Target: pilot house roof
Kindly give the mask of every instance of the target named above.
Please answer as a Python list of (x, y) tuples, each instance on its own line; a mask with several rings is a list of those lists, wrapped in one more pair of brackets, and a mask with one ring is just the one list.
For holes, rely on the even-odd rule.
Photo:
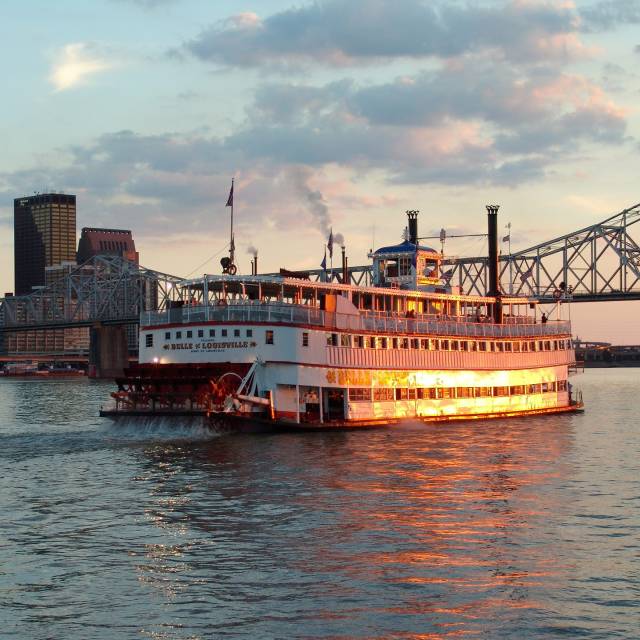
[(438, 253), (435, 249), (410, 242), (409, 240), (406, 240), (399, 244), (380, 248), (375, 251), (374, 255), (378, 256), (386, 254), (409, 253), (416, 253), (417, 251), (421, 251), (433, 253)]

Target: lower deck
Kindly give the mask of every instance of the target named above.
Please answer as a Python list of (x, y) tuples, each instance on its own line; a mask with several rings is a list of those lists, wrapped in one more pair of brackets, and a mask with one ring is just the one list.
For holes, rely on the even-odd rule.
[(103, 410), (102, 415), (209, 415), (230, 414), (285, 423), (314, 426), (377, 423), (383, 424), (406, 420), (439, 420), (505, 416), (565, 410), (575, 405), (566, 365), (540, 368), (501, 371), (393, 370), (369, 370), (322, 367), (304, 367), (283, 363), (256, 362), (252, 365), (225, 363), (205, 365), (139, 365), (128, 370), (125, 376), (117, 380), (118, 390), (111, 394), (116, 406)]

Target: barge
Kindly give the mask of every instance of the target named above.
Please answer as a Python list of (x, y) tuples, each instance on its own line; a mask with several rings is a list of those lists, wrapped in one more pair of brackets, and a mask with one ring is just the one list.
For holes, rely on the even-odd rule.
[(405, 421), (450, 421), (575, 412), (583, 409), (582, 399), (573, 393), (567, 376), (575, 358), (569, 321), (548, 319), (539, 312), (535, 298), (504, 295), (498, 277), (497, 206), (488, 206), (490, 280), (486, 296), (467, 295), (451, 286), (442, 271), (443, 254), (419, 243), (416, 212), (410, 212), (406, 241), (372, 251), (372, 286), (358, 286), (332, 280), (313, 282), (298, 275), (210, 275), (183, 281), (179, 289), (180, 300), (164, 311), (142, 313), (140, 321), (139, 363), (117, 379), (110, 406), (100, 410), (102, 416), (202, 416), (218, 426), (241, 430), (255, 428), (316, 430), (385, 427)]

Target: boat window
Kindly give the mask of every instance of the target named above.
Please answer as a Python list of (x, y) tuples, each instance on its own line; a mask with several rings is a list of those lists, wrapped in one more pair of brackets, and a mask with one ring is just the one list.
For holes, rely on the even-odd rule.
[(504, 348), (505, 352), (512, 352), (512, 343), (510, 342), (505, 342), (504, 344)]
[(544, 350), (546, 351), (550, 351), (551, 349), (551, 342), (549, 341), (545, 341), (544, 344)]
[(423, 350), (428, 350), (429, 345), (428, 344), (428, 339), (424, 338), (423, 338), (421, 339), (420, 340), (420, 348)]
[(411, 400), (415, 400), (417, 397), (417, 392), (415, 388), (409, 388), (408, 391), (408, 399)]
[(478, 341), (479, 351), (484, 352), (488, 351), (487, 350), (487, 342), (485, 341)]
[(171, 332), (165, 332), (165, 340), (170, 340), (171, 336)]
[(457, 340), (452, 340), (451, 343), (451, 350), (454, 351), (458, 351), (459, 349), (459, 341)]
[(408, 349), (409, 347), (409, 339), (405, 337), (401, 339), (401, 348), (404, 349)]
[(153, 334), (146, 334), (145, 339), (145, 343), (146, 347), (153, 347)]
[(470, 341), (469, 342), (469, 350), (473, 352), (476, 352), (478, 349), (478, 342), (474, 340)]
[(514, 386), (511, 386), (509, 389), (510, 395), (523, 395), (525, 391), (525, 387), (522, 385), (518, 385)]
[(198, 337), (200, 338), (204, 337), (204, 330), (200, 329), (198, 331)]
[(450, 399), (455, 398), (455, 388), (451, 388), (445, 387), (440, 389), (441, 393), (441, 398), (446, 399)]
[(501, 396), (508, 396), (509, 394), (509, 387), (500, 386), (498, 387), (493, 387), (493, 395), (494, 397)]
[(210, 329), (209, 332), (209, 337), (215, 337), (215, 333), (216, 335), (215, 329)]
[(340, 335), (340, 345), (343, 347), (350, 347), (351, 345), (351, 336), (348, 334), (344, 334), (344, 333)]
[(394, 338), (396, 337), (392, 338), (392, 348), (396, 350), (398, 349), (398, 338)]
[(349, 388), (349, 401), (363, 401), (370, 402), (372, 394), (370, 388)]
[(182, 333), (181, 331), (177, 331), (176, 334), (176, 339), (181, 339), (182, 337)]
[(357, 348), (364, 348), (364, 337), (360, 335), (359, 336), (355, 336), (355, 345), (353, 345)]
[(387, 349), (388, 347), (388, 340), (386, 337), (382, 337), (381, 339), (380, 337), (381, 343), (381, 348), (383, 349)]
[(440, 346), (441, 350), (449, 350), (449, 340), (447, 339), (442, 339), (444, 340), (440, 340)]
[(468, 341), (464, 340), (462, 341), (460, 341), (460, 349), (463, 351), (468, 351), (469, 349), (469, 345)]
[(407, 256), (401, 256), (398, 260), (399, 276), (406, 276), (411, 275), (411, 257)]
[(373, 336), (369, 336), (365, 337), (365, 344), (368, 348), (375, 349), (376, 347), (376, 338)]
[(307, 332), (303, 332), (302, 335), (302, 346), (304, 347), (308, 347), (309, 345), (309, 333)]
[(384, 387), (380, 388), (373, 388), (373, 397), (374, 401), (392, 401), (394, 398), (394, 388), (389, 388)]
[(274, 331), (272, 330), (266, 330), (265, 333), (265, 344), (272, 345), (274, 344)]
[(478, 397), (489, 397), (493, 394), (491, 392), (492, 388), (490, 387), (476, 387), (475, 390), (475, 396)]
[(565, 380), (558, 380), (557, 383), (557, 390), (560, 391), (566, 391), (567, 389), (567, 381)]
[(246, 337), (253, 337), (253, 330), (251, 329), (247, 329), (246, 332)]
[(406, 388), (396, 388), (395, 391), (395, 399), (398, 400), (407, 400), (408, 398), (408, 389)]
[(462, 387), (457, 389), (456, 396), (459, 398), (468, 398), (473, 397), (473, 388), (466, 387)]
[(420, 348), (420, 340), (416, 338), (412, 338), (414, 339), (411, 339), (411, 348), (416, 350)]
[(521, 350), (521, 344), (519, 341), (515, 341), (512, 343), (513, 351), (516, 352), (520, 352)]
[(554, 351), (558, 350), (558, 340), (554, 340), (553, 343), (553, 347), (552, 347)]
[(187, 339), (188, 338), (192, 338), (193, 334), (194, 333), (190, 330), (188, 330), (186, 334)]
[(240, 329), (234, 329), (234, 337), (240, 337)]
[(227, 329), (221, 329), (221, 336), (223, 337), (227, 337)]

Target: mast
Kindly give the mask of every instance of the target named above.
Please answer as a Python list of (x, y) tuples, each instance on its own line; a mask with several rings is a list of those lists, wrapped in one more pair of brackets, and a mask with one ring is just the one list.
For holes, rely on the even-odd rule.
[(234, 240), (233, 226), (234, 214), (234, 178), (232, 178), (231, 194), (231, 204), (230, 227), (230, 259), (231, 265), (234, 265), (234, 255), (235, 251)]

